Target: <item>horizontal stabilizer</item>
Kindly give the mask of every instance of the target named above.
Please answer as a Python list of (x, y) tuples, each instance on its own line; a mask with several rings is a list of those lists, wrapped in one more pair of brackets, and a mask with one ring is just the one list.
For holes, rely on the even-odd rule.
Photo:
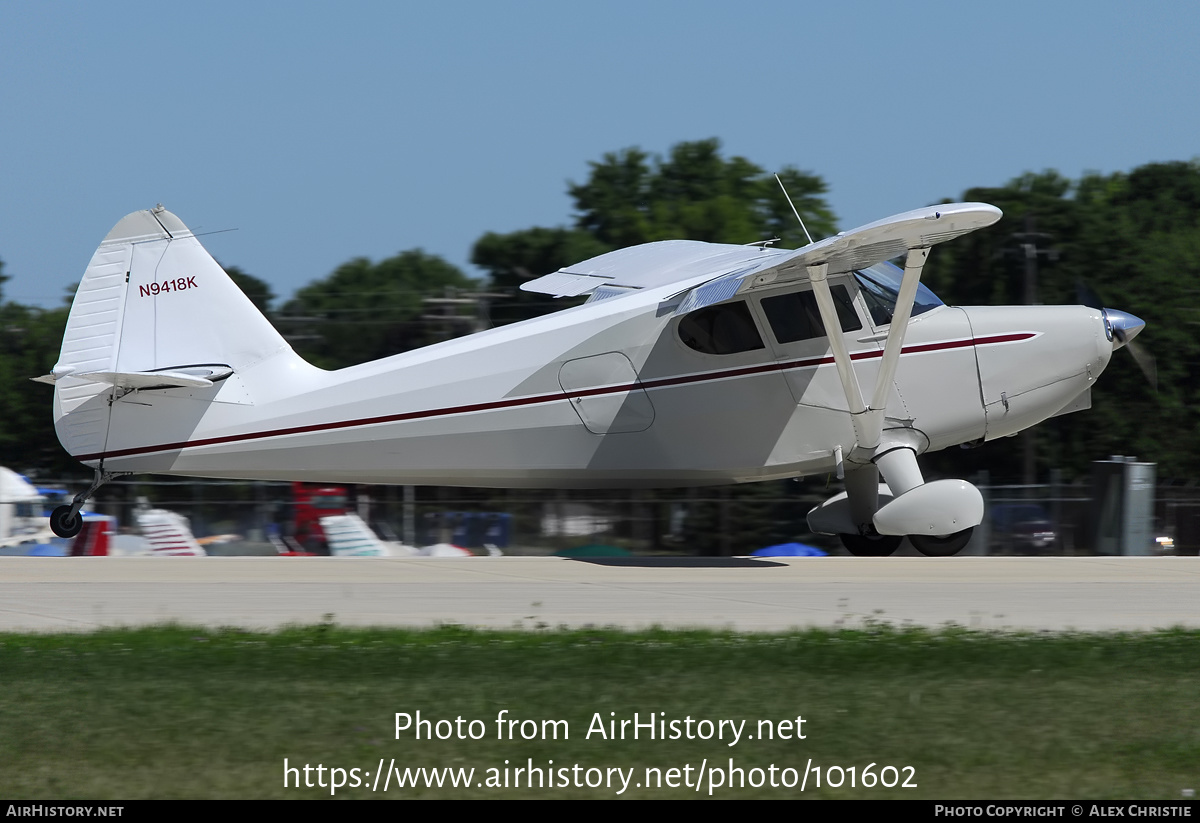
[(172, 372), (95, 372), (76, 376), (91, 382), (108, 383), (124, 388), (137, 388), (142, 389), (158, 387), (207, 387), (213, 385), (210, 380)]
[(223, 367), (190, 367), (186, 369), (136, 372), (122, 372), (100, 371), (77, 373), (68, 371), (64, 373), (45, 375), (32, 380), (53, 385), (65, 377), (72, 377), (95, 383), (110, 384), (121, 388), (138, 389), (146, 389), (186, 387), (198, 388), (211, 387), (215, 381), (223, 379), (233, 373), (231, 369)]

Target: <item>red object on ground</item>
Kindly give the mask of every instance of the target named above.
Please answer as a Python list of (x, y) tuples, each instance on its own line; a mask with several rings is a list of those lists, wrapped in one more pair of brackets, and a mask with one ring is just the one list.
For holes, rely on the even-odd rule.
[(109, 552), (111, 525), (108, 520), (84, 520), (81, 530), (72, 540), (69, 552), (69, 556), (107, 556)]
[(347, 506), (347, 490), (343, 487), (314, 487), (304, 483), (293, 482), (293, 536), (298, 543), (307, 549), (327, 546), (327, 541), (319, 521), (321, 517), (346, 514), (349, 510)]

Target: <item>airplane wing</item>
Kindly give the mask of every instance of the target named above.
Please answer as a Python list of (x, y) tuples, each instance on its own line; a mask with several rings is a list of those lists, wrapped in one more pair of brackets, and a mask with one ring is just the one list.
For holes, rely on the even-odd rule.
[(827, 337), (851, 415), (855, 436), (854, 456), (860, 461), (873, 458), (886, 444), (882, 442), (884, 415), (921, 273), (930, 247), (994, 223), (1003, 215), (997, 207), (981, 203), (962, 203), (929, 207), (899, 214), (814, 243), (778, 259), (708, 281), (691, 290), (675, 310), (680, 315), (751, 290), (793, 280), (806, 279), (811, 283), (825, 329), (839, 327), (827, 276), (864, 268), (904, 254), (905, 258), (904, 274), (869, 404), (863, 394), (852, 360), (839, 333)]
[(718, 277), (737, 270), (786, 257), (792, 252), (755, 246), (710, 243), (685, 240), (672, 240), (649, 243), (609, 252), (522, 284), (521, 290), (557, 296), (575, 296), (590, 293), (604, 287), (604, 297), (691, 280), (699, 276)]
[(827, 264), (827, 273), (831, 275), (866, 268), (877, 263), (902, 256), (911, 249), (927, 248), (995, 223), (1003, 214), (998, 208), (985, 203), (956, 203), (917, 209), (880, 220), (817, 242), (751, 268), (728, 273), (693, 288), (675, 312), (682, 314), (728, 299), (736, 294), (794, 279), (808, 279), (808, 266)]
[(911, 248), (926, 248), (992, 224), (1002, 216), (999, 209), (984, 203), (960, 203), (922, 208), (886, 218), (811, 244), (797, 250), (769, 249), (759, 245), (717, 244), (684, 240), (660, 241), (613, 251), (521, 284), (521, 290), (562, 297), (590, 294), (596, 300), (676, 283), (689, 293), (676, 311), (681, 314), (716, 303), (756, 287), (807, 276), (807, 266), (827, 262), (829, 275), (859, 269), (904, 255)]

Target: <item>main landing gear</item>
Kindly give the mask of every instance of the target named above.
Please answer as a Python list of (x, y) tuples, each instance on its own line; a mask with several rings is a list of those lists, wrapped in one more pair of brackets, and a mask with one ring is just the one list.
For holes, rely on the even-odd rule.
[(922, 554), (932, 557), (948, 557), (956, 554), (967, 545), (974, 531), (973, 527), (955, 533), (943, 536), (925, 535), (909, 535), (910, 543)]
[[(915, 549), (925, 556), (934, 557), (948, 557), (956, 554), (967, 545), (973, 533), (973, 528), (969, 528), (946, 536), (924, 535), (907, 535), (908, 539)], [(851, 555), (862, 557), (879, 557), (890, 556), (901, 544), (903, 537), (894, 535), (878, 535), (838, 534), (842, 544)]]
[(62, 538), (73, 538), (81, 531), (83, 522), (80, 512), (85, 502), (102, 486), (111, 480), (129, 472), (107, 472), (97, 469), (93, 483), (87, 490), (76, 495), (71, 504), (55, 507), (50, 516), (50, 527), (54, 534)]
[[(845, 472), (845, 490), (809, 512), (808, 521), (813, 532), (837, 535), (849, 553), (856, 556), (881, 557), (892, 555), (906, 537), (918, 552), (929, 557), (949, 557), (961, 551), (970, 541), (974, 528), (983, 519), (983, 500), (978, 490), (964, 480), (924, 481), (916, 461), (915, 448), (897, 447), (882, 452), (869, 463), (859, 465)], [(886, 484), (879, 483), (881, 474), (888, 480)]]
[(862, 557), (881, 557), (890, 556), (899, 546), (902, 541), (903, 536), (881, 535), (877, 534), (870, 535), (844, 534), (839, 535), (843, 545), (851, 555)]

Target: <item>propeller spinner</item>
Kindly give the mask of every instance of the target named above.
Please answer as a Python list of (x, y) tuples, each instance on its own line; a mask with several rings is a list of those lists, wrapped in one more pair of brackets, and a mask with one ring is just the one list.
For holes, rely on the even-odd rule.
[(1103, 307), (1099, 295), (1086, 283), (1077, 281), (1077, 296), (1080, 303), (1101, 310), (1104, 318), (1106, 335), (1113, 344), (1113, 350), (1127, 348), (1149, 383), (1157, 392), (1157, 370), (1154, 357), (1142, 346), (1133, 342), (1145, 327), (1145, 322), (1132, 314), (1115, 309)]
[(1145, 327), (1145, 322), (1132, 314), (1111, 308), (1102, 308), (1110, 338), (1114, 341), (1114, 350), (1123, 347), (1136, 337)]
[(1133, 343), (1135, 339), (1145, 327), (1145, 322), (1132, 314), (1111, 308), (1103, 308), (1102, 311), (1105, 321), (1106, 332), (1112, 341), (1114, 351), (1123, 347), (1127, 348), (1130, 353), (1150, 384), (1157, 392), (1157, 372), (1155, 360), (1140, 344)]

